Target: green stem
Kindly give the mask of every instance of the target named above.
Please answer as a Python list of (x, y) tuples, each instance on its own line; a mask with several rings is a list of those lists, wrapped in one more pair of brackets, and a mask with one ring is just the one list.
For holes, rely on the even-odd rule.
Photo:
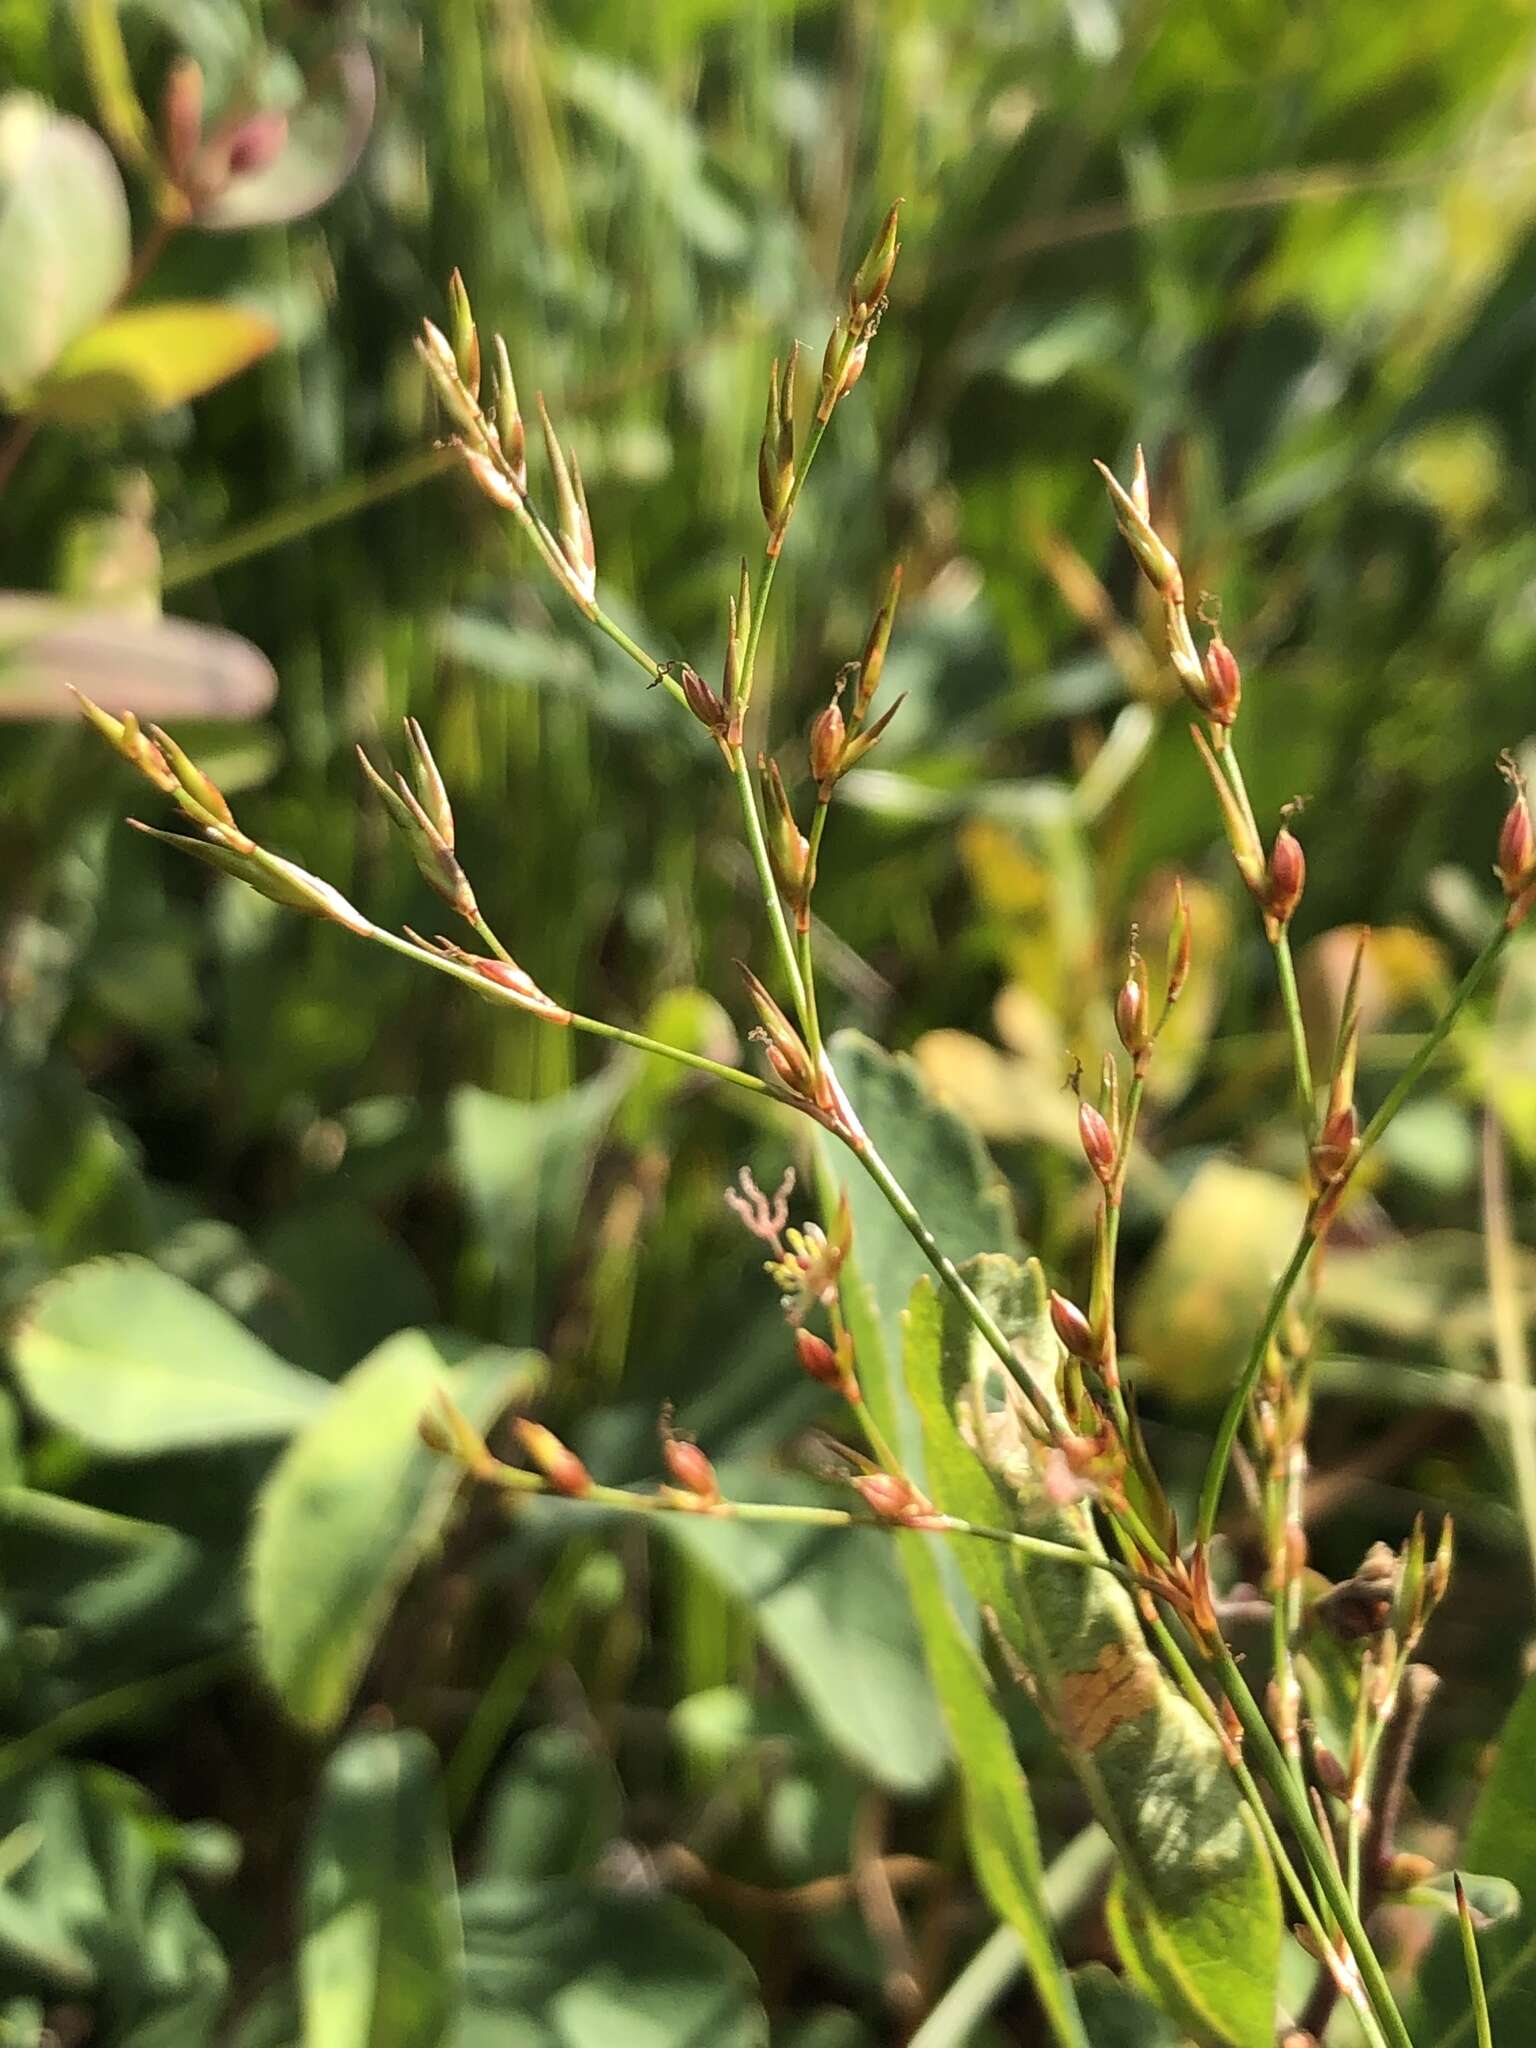
[(1264, 1777), (1278, 1801), (1310, 1867), (1325, 1902), (1342, 1933), (1367, 1998), (1389, 2048), (1414, 2048), (1386, 1977), (1335, 1862), (1319, 1832), (1304, 1790), (1297, 1784), (1263, 1714), (1225, 1643), (1217, 1641), (1210, 1648), (1223, 1693), (1235, 1709)]
[(857, 1514), (849, 1510), (801, 1503), (720, 1501), (711, 1505), (682, 1492), (645, 1493), (593, 1483), (576, 1495), (556, 1488), (541, 1473), (501, 1463), (487, 1456), (484, 1462), (471, 1467), (474, 1476), (512, 1493), (561, 1500), (637, 1515), (678, 1514), (723, 1520), (817, 1528), (905, 1530), (988, 1542), (1052, 1562), (1106, 1573), (1131, 1589), (1141, 1589), (1146, 1583), (1136, 1573), (1113, 1559), (1079, 1547), (938, 1513), (914, 1524)]
[[(701, 1055), (581, 1013), (558, 1010), (548, 1014), (467, 966), (381, 927), (370, 926), (368, 937), (390, 950), (460, 982), (481, 997), (598, 1038), (621, 1043), (648, 1055), (661, 1057), (757, 1095), (777, 1098), (777, 1092), (760, 1077)], [(486, 933), (482, 933), (502, 961), (513, 965), (510, 954)]]
[(737, 791), (745, 832), (779, 961), (803, 1028), (807, 1028), (807, 992), (770, 860), (756, 796), (742, 746), (738, 742), (728, 748), (730, 768)]
[[(1295, 1249), (1272, 1294), (1262, 1324), (1242, 1374), (1224, 1411), (1202, 1487), (1196, 1525), (1196, 1542), (1207, 1543), (1214, 1530), (1232, 1451), (1243, 1417), (1263, 1369), (1269, 1346), (1279, 1326), (1292, 1292), (1310, 1258), (1315, 1242), (1313, 1219), (1310, 1213)], [(1410, 1062), (1362, 1133), (1349, 1171), (1354, 1171), (1384, 1133), (1450, 1033), (1461, 1012), (1487, 976), (1509, 939), (1511, 926), (1503, 922), (1462, 979), (1436, 1023), (1422, 1040)]]
[(1493, 1340), (1519, 1508), (1532, 1568), (1536, 1571), (1536, 1433), (1531, 1426), (1532, 1371), (1519, 1286), (1504, 1144), (1498, 1119), (1491, 1105), (1485, 1110), (1483, 1133), (1483, 1195), (1485, 1262)]
[(229, 568), (405, 493), (452, 467), (458, 458), (452, 447), (416, 450), (366, 477), (343, 480), (328, 491), (265, 515), (212, 542), (177, 549), (166, 559), (161, 576), (161, 591), (170, 592)]
[(811, 902), (815, 884), (821, 844), (829, 809), (828, 799), (818, 796), (809, 836), (805, 871), (797, 914), (796, 940), (801, 976), (806, 995), (806, 1019), (807, 1044), (814, 1065), (819, 1069), (823, 1058), (821, 1029), (815, 984)]
[(1304, 1137), (1310, 1142), (1315, 1111), (1313, 1078), (1293, 959), (1287, 929), (1281, 928), (1271, 942), (1289, 1033), (1298, 1106)]

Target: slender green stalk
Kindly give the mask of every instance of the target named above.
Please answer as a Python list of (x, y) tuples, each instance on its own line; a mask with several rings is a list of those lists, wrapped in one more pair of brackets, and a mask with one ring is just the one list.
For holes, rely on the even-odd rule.
[[(1322, 1954), (1328, 1953), (1333, 1942), (1308, 1889), (1287, 1852), (1261, 1792), (1241, 1753), (1232, 1748), (1217, 1712), (1168, 1622), (1155, 1609), (1149, 1623), (1166, 1663), (1178, 1686), (1219, 1737), (1238, 1786), (1255, 1820), (1273, 1864)], [(1350, 1987), (1352, 2001), (1373, 2048), (1385, 2048), (1384, 2036), (1359, 1983)]]
[(414, 451), (368, 476), (346, 479), (328, 490), (260, 517), (206, 544), (185, 546), (166, 557), (161, 578), (161, 590), (168, 593), (215, 574), (407, 492), (456, 465), (457, 451), (446, 446)]
[(1236, 1711), (1261, 1773), (1279, 1803), (1311, 1869), (1323, 1899), (1343, 1935), (1368, 2000), (1388, 2048), (1414, 2048), (1381, 1965), (1327, 1844), (1323, 1840), (1305, 1793), (1296, 1782), (1262, 1712), (1225, 1644), (1218, 1641), (1209, 1647), (1221, 1689)]
[(1473, 2018), (1475, 2023), (1477, 2048), (1493, 2048), (1490, 2016), (1472, 1919), (1458, 1873), (1455, 1879), (1457, 1909), (1463, 1955)]
[(1516, 1492), (1532, 1567), (1536, 1572), (1536, 1432), (1531, 1428), (1532, 1371), (1517, 1272), (1502, 1131), (1493, 1108), (1485, 1109), (1483, 1124), (1483, 1198), (1485, 1261), (1494, 1348), (1506, 1414), (1509, 1449), (1516, 1483)]
[(488, 1456), (472, 1468), (473, 1476), (515, 1494), (565, 1500), (634, 1515), (677, 1514), (743, 1522), (817, 1528), (905, 1530), (984, 1541), (1059, 1564), (1105, 1572), (1133, 1590), (1147, 1584), (1127, 1566), (1088, 1549), (936, 1513), (915, 1523), (858, 1514), (850, 1510), (799, 1503), (721, 1501), (709, 1504), (681, 1491), (641, 1492), (592, 1483), (577, 1494), (555, 1486), (541, 1473), (501, 1463)]
[(796, 942), (802, 980), (806, 995), (806, 1013), (805, 1024), (808, 1048), (814, 1064), (819, 1067), (823, 1058), (821, 1029), (815, 982), (811, 906), (821, 847), (829, 810), (829, 800), (818, 796), (809, 834), (805, 873), (797, 915)]
[[(1208, 1543), (1215, 1526), (1232, 1450), (1243, 1418), (1293, 1290), (1309, 1262), (1316, 1241), (1313, 1219), (1310, 1214), (1288, 1263), (1277, 1282), (1250, 1355), (1221, 1420), (1202, 1487), (1196, 1525), (1196, 1542)], [(1502, 922), (1457, 987), (1438, 1020), (1422, 1040), (1408, 1064), (1361, 1135), (1351, 1167), (1352, 1172), (1384, 1133), (1448, 1036), (1463, 1009), (1482, 984), (1508, 941), (1511, 926)]]
[[(757, 1095), (777, 1098), (777, 1092), (759, 1076), (593, 1017), (554, 1008), (546, 1019), (598, 1038), (621, 1043), (646, 1054), (661, 1057)], [(368, 934), (376, 943), (462, 983), (481, 997), (536, 1016), (544, 1014), (535, 1006), (461, 963), (381, 927), (371, 925)], [(486, 931), (482, 932), (500, 960), (512, 965), (510, 954)]]
[(739, 743), (729, 748), (730, 766), (741, 809), (743, 823), (764, 906), (782, 970), (803, 1027), (806, 1023), (807, 993), (773, 871), (755, 793), (743, 748)]
[[(1305, 1141), (1311, 1140), (1315, 1107), (1311, 1062), (1287, 928), (1265, 926), (1274, 959), (1290, 1045), (1298, 1107)], [(1255, 822), (1239, 758), (1229, 733), (1218, 757), (1251, 825)]]

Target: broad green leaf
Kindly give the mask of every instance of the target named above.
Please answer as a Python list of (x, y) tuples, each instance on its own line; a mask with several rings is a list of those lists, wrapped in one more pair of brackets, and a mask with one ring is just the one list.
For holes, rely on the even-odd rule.
[[(911, 1795), (931, 1788), (944, 1767), (945, 1741), (889, 1542), (882, 1534), (669, 1517), (667, 1532), (709, 1578), (739, 1599), (830, 1741), (859, 1769), (890, 1790)], [(827, 1502), (827, 1491), (811, 1482), (742, 1466), (721, 1469), (727, 1497)]]
[(691, 1907), (668, 1895), (612, 1892), (577, 1881), (537, 1883), (490, 1882), (469, 1887), (462, 1897), (468, 2008), (452, 2048), (665, 2048), (766, 2048), (769, 2028), (750, 1967), (738, 1950)]
[[(1000, 1547), (955, 1541), (949, 1551), (978, 1605), (989, 1611), (1030, 1677), (1099, 1818), (1136, 1877), (1167, 1969), (1182, 1991), (1184, 2023), (1197, 2022), (1210, 2041), (1268, 2045), (1272, 2034), (1280, 1923), (1277, 1891), (1213, 1736), (1149, 1656), (1130, 1600), (1106, 1574), (1064, 1566), (1026, 1566)], [(972, 1440), (973, 1379), (984, 1388), (996, 1362), (948, 1295), (939, 1295), (871, 1203), (880, 1198), (854, 1167), (843, 1172), (856, 1222), (852, 1282), (843, 1288), (868, 1398), (882, 1423), (897, 1417), (896, 1396), (886, 1386), (901, 1308), (913, 1300), (906, 1346), (908, 1393), (921, 1423), (927, 1488), (941, 1507), (981, 1524), (1018, 1527), (1075, 1544), (1095, 1541), (1084, 1517), (1015, 1495), (974, 1454), (957, 1414), (963, 1400)], [(996, 1181), (975, 1138), (926, 1098), (908, 1066), (846, 1037), (835, 1048), (839, 1072), (860, 1117), (904, 1184), (919, 1191), (924, 1214), (942, 1244), (973, 1252), (1000, 1200)], [(1036, 1356), (1048, 1374), (1056, 1357), (1038, 1268), (993, 1255), (967, 1269), (1024, 1356)], [(1107, 1683), (1119, 1671), (1127, 1678), (1123, 1693)], [(907, 1294), (896, 1296), (886, 1257)], [(868, 1372), (872, 1345), (879, 1368), (873, 1385)], [(956, 1190), (971, 1190), (970, 1216)]]
[(530, 1732), (518, 1745), (489, 1789), (476, 1866), (480, 1879), (547, 1880), (586, 1876), (622, 1827), (622, 1794), (611, 1758), (586, 1735), (564, 1727), (539, 1727)]
[(387, 1340), (342, 1380), (329, 1404), (290, 1443), (262, 1487), (250, 1547), (247, 1589), (261, 1666), (290, 1716), (319, 1731), (339, 1723), (401, 1585), (438, 1535), (462, 1476), (454, 1461), (426, 1447), (419, 1425), (444, 1387), (475, 1427), (484, 1431), (511, 1400), (534, 1391), (541, 1365), (527, 1356), (488, 1347), (454, 1363), (445, 1347), (423, 1331), (404, 1331)]
[(447, 2048), (461, 2000), (461, 1940), (449, 1842), (442, 1812), (436, 1754), (419, 1730), (355, 1734), (333, 1754), (322, 1777), (303, 1878), (298, 1970), (305, 2048)]
[[(1115, 1844), (1127, 1901), (1123, 1918), (1166, 2006), (1202, 2040), (1263, 2048), (1272, 2040), (1281, 1926), (1276, 1882), (1212, 1729), (1169, 1680), (1147, 1648), (1130, 1594), (1106, 1573), (1031, 1559), (990, 1544), (957, 1543), (954, 1554), (970, 1590), (1017, 1658), (1099, 1821)], [(923, 1419), (929, 1494), (947, 1511), (988, 1526), (1009, 1526), (1098, 1554), (1098, 1539), (1086, 1510), (1052, 1505), (1006, 1412), (994, 1397), (998, 1364), (958, 1305), (924, 1278), (913, 1295), (907, 1352), (909, 1384)], [(995, 1256), (974, 1259), (962, 1269), (1039, 1383), (1050, 1386), (1057, 1355), (1040, 1267)], [(987, 1445), (987, 1463), (974, 1454), (977, 1441)]]
[(45, 417), (81, 424), (94, 424), (163, 411), (197, 397), (249, 367), (276, 346), (279, 328), (264, 316), (238, 306), (208, 302), (168, 302), (118, 311), (83, 333), (62, 352), (35, 393), (34, 408)]
[[(1536, 2009), (1536, 1680), (1529, 1680), (1503, 1728), (1493, 1768), (1479, 1795), (1461, 1852), (1468, 1867), (1488, 1877), (1505, 1879), (1519, 1891), (1519, 1913), (1478, 1933), (1477, 1940), (1495, 2043), (1515, 2045), (1529, 2037), (1531, 2013)], [(1414, 2040), (1425, 2048), (1476, 2048), (1473, 2022), (1458, 1927), (1443, 1925), (1423, 1965), (1415, 2010), (1407, 2015)]]
[(1101, 1964), (1092, 1964), (1073, 1972), (1072, 1978), (1093, 2048), (1180, 2048), (1184, 2038), (1177, 2024)]
[(0, 101), (0, 400), (17, 402), (69, 344), (107, 310), (125, 284), (130, 263), (130, 222), (121, 180), (106, 144), (83, 121), (54, 114), (31, 95), (13, 92)]
[[(1033, 1804), (982, 1659), (951, 1603), (931, 1537), (902, 1536), (897, 1542), (925, 1656), (959, 1768), (966, 1832), (975, 1874), (997, 1912), (1015, 1929), (1056, 2040), (1067, 2048), (1087, 2038), (1054, 1936), (1043, 1890), (1043, 1868)], [(860, 1115), (904, 1184), (922, 1187), (925, 1211), (963, 1247), (1014, 1241), (1005, 1198), (977, 1140), (959, 1120), (931, 1105), (910, 1062), (893, 1061), (866, 1042), (843, 1033), (835, 1047), (838, 1069)], [(843, 1297), (855, 1343), (863, 1392), (888, 1436), (896, 1432), (905, 1402), (898, 1366), (902, 1304), (921, 1271), (921, 1258), (872, 1185), (859, 1175), (847, 1189), (856, 1224), (853, 1256), (843, 1271)]]
[(127, 2048), (197, 2048), (213, 2038), (227, 1978), (223, 1956), (176, 1873), (182, 1830), (152, 1809), (140, 1786), (101, 1768), (54, 1764), (0, 1788), (0, 1841), (9, 1845), (8, 1868), (0, 1886), (0, 1975), (8, 1989), (24, 1986), (52, 2003), (60, 1997), (100, 2005), (112, 2014), (112, 2039)]
[(327, 1383), (286, 1364), (217, 1304), (144, 1259), (127, 1257), (73, 1267), (35, 1292), (11, 1338), (11, 1365), (31, 1405), (51, 1423), (105, 1454), (131, 1456), (285, 1436), (318, 1413), (332, 1393)]

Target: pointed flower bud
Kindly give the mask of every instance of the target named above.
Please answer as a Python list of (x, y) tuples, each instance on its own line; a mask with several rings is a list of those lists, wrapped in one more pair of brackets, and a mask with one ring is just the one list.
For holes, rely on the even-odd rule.
[(845, 720), (839, 704), (834, 700), (819, 713), (811, 728), (809, 751), (811, 773), (818, 784), (825, 788), (835, 782), (841, 771), (846, 739)]
[(190, 758), (163, 728), (152, 725), (150, 732), (163, 757), (167, 760), (179, 786), (180, 796), (188, 800), (183, 806), (201, 823), (212, 822), (222, 828), (230, 842), (245, 851), (251, 844), (237, 826), (227, 801), (219, 788)]
[[(1096, 460), (1094, 464), (1106, 484), (1121, 532), (1147, 579), (1158, 593), (1179, 603), (1183, 601), (1183, 583), (1177, 560), (1155, 532), (1145, 511), (1133, 495), (1123, 487), (1104, 463)], [(1141, 491), (1145, 495), (1144, 476)]]
[(1122, 1044), (1133, 1059), (1139, 1058), (1147, 1049), (1151, 1041), (1149, 985), (1145, 964), (1133, 947), (1126, 979), (1118, 991), (1115, 1002), (1116, 1029)]
[(461, 273), (456, 266), (449, 280), (448, 292), (453, 350), (459, 378), (472, 398), (478, 398), (481, 378), (481, 357), (478, 335), (467, 290)]
[(478, 453), (485, 431), (478, 405), (461, 380), (454, 350), (441, 330), (431, 320), (423, 320), (422, 332), (414, 345), (448, 417), (468, 440), (470, 450)]
[(84, 716), (113, 749), (132, 765), (163, 793), (177, 795), (180, 785), (163, 753), (143, 732), (135, 715), (129, 711), (121, 720), (114, 717), (69, 684)]
[(878, 304), (886, 294), (900, 250), (898, 236), (900, 207), (903, 202), (898, 200), (889, 210), (871, 243), (852, 281), (850, 289), (850, 309), (855, 319)]
[(559, 443), (541, 392), (537, 397), (547, 456), (555, 489), (558, 514), (556, 532), (560, 554), (567, 571), (567, 586), (580, 603), (590, 606), (596, 595), (595, 541), (579, 467), (573, 453), (568, 457)]
[(1262, 900), (1266, 915), (1276, 926), (1283, 927), (1290, 921), (1301, 899), (1305, 883), (1306, 866), (1303, 849), (1287, 825), (1282, 825), (1271, 848)]
[(901, 591), (903, 568), (898, 564), (892, 572), (885, 596), (870, 631), (859, 666), (852, 719), (855, 730), (862, 725), (879, 684)]
[(578, 1456), (545, 1426), (526, 1418), (517, 1418), (512, 1426), (520, 1446), (532, 1465), (541, 1473), (555, 1492), (573, 1498), (579, 1498), (591, 1492), (593, 1483), (590, 1474)]
[(1496, 870), (1506, 896), (1513, 899), (1522, 895), (1536, 879), (1536, 837), (1523, 779), (1511, 755), (1501, 756), (1500, 767), (1511, 787), (1511, 800), (1499, 834)]
[(795, 1347), (800, 1368), (812, 1379), (820, 1384), (835, 1388), (842, 1384), (843, 1376), (842, 1365), (834, 1348), (821, 1337), (801, 1327), (795, 1331)]
[(1147, 464), (1143, 445), (1139, 441), (1134, 450), (1131, 480), (1127, 494), (1135, 510), (1144, 521), (1150, 522), (1150, 490)]
[(1117, 1160), (1117, 1145), (1111, 1128), (1103, 1113), (1084, 1100), (1079, 1105), (1078, 1119), (1080, 1139), (1085, 1156), (1094, 1174), (1107, 1189), (1113, 1182)]
[(789, 1092), (807, 1100), (815, 1100), (816, 1072), (809, 1053), (798, 1032), (763, 983), (739, 960), (737, 964), (761, 1021), (761, 1035), (766, 1043), (770, 1064)]
[(697, 1444), (687, 1439), (667, 1434), (662, 1441), (663, 1458), (670, 1476), (675, 1485), (703, 1506), (712, 1506), (719, 1503), (721, 1496), (716, 1472), (710, 1460)]
[(187, 186), (203, 136), (204, 98), (204, 73), (194, 58), (182, 57), (172, 64), (165, 81), (160, 107), (160, 138), (166, 172), (172, 183), (183, 190)]
[(840, 753), (838, 771), (839, 775), (846, 773), (878, 743), (908, 698), (904, 691), (889, 707), (875, 723), (856, 733), (847, 740)]
[(731, 721), (729, 706), (688, 663), (681, 661), (664, 665), (661, 673), (675, 676), (681, 689), (685, 703), (694, 716), (722, 745)]
[(879, 1520), (905, 1524), (916, 1515), (933, 1512), (908, 1481), (899, 1475), (877, 1471), (858, 1476), (853, 1483), (868, 1508)]
[(376, 770), (360, 746), (357, 750), (359, 763), (403, 839), (422, 878), (467, 921), (478, 917), (478, 900), (454, 852), (454, 823), (447, 795), (419, 725), (413, 720), (405, 721), (418, 795), (398, 774), (393, 786)]
[(1090, 1363), (1098, 1361), (1100, 1349), (1087, 1318), (1075, 1304), (1057, 1292), (1051, 1291), (1049, 1299), (1050, 1316), (1057, 1337), (1071, 1357)]
[(1223, 823), (1238, 870), (1248, 888), (1261, 902), (1265, 901), (1268, 884), (1268, 873), (1262, 847), (1252, 820), (1239, 800), (1200, 728), (1192, 725), (1191, 734), (1209, 773), (1222, 815)]
[(508, 480), (519, 497), (525, 496), (527, 491), (526, 432), (504, 338), (498, 333), (493, 342), (493, 377), (496, 439), (504, 461)]
[(1192, 948), (1191, 921), (1182, 876), (1175, 879), (1175, 903), (1168, 944), (1165, 1014), (1177, 1000), (1187, 981), (1191, 966)]
[(758, 458), (759, 499), (770, 534), (769, 554), (776, 554), (792, 499), (795, 464), (795, 440), (793, 414), (795, 379), (800, 345), (796, 341), (782, 367), (777, 357), (771, 365), (765, 422)]
[(130, 818), (132, 828), (242, 882), (269, 901), (344, 927), (358, 936), (372, 936), (373, 926), (335, 887), (292, 863), (245, 840), (246, 849), (231, 843), (219, 827), (206, 827), (200, 837), (166, 832)]
[(1207, 647), (1204, 669), (1207, 691), (1206, 710), (1213, 721), (1228, 728), (1235, 722), (1241, 697), (1241, 673), (1235, 657), (1217, 629)]
[(804, 893), (809, 859), (809, 842), (796, 823), (777, 762), (760, 756), (758, 765), (763, 788), (769, 850), (780, 885), (792, 903), (797, 903)]

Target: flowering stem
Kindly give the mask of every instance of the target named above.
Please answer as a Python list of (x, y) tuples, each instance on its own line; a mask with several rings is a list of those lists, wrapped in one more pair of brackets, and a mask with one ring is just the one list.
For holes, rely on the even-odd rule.
[(815, 987), (811, 905), (821, 845), (829, 809), (829, 799), (818, 796), (808, 839), (808, 849), (797, 914), (796, 941), (801, 974), (806, 996), (805, 1024), (808, 1048), (814, 1064), (819, 1068), (823, 1058), (820, 1022)]
[[(1314, 1089), (1309, 1052), (1287, 927), (1266, 928), (1274, 960), (1287, 1024), (1299, 1112), (1305, 1141), (1311, 1142), (1314, 1111)], [(1252, 808), (1237, 753), (1229, 734), (1218, 756), (1257, 839)]]
[(473, 1476), (516, 1494), (577, 1501), (591, 1506), (635, 1514), (685, 1514), (691, 1517), (818, 1528), (873, 1529), (889, 1533), (903, 1529), (988, 1542), (1056, 1563), (1105, 1572), (1130, 1588), (1141, 1588), (1145, 1582), (1124, 1564), (1086, 1549), (937, 1513), (912, 1523), (857, 1514), (851, 1510), (803, 1503), (712, 1501), (674, 1490), (645, 1493), (593, 1483), (574, 1494), (555, 1486), (541, 1473), (504, 1464), (488, 1455), (470, 1468)]
[[(1240, 1378), (1224, 1412), (1202, 1486), (1196, 1526), (1196, 1543), (1208, 1543), (1214, 1530), (1234, 1442), (1292, 1292), (1306, 1268), (1317, 1240), (1314, 1214), (1310, 1211), (1296, 1246), (1273, 1291), (1262, 1324)], [(1421, 1041), (1411, 1060), (1363, 1131), (1349, 1169), (1353, 1172), (1386, 1130), (1448, 1036), (1463, 1009), (1482, 984), (1509, 939), (1511, 926), (1503, 921), (1458, 986), (1438, 1020)]]
[(1374, 2014), (1390, 2048), (1414, 2048), (1384, 1973), (1341, 1875), (1320, 1833), (1305, 1793), (1295, 1781), (1264, 1716), (1225, 1643), (1218, 1639), (1209, 1648), (1222, 1692), (1234, 1708), (1263, 1775), (1277, 1799), (1308, 1862), (1325, 1903), (1340, 1928)]
[(737, 791), (748, 844), (780, 964), (802, 1025), (807, 1024), (807, 993), (772, 867), (753, 785), (742, 746), (738, 742), (729, 747), (730, 768)]

